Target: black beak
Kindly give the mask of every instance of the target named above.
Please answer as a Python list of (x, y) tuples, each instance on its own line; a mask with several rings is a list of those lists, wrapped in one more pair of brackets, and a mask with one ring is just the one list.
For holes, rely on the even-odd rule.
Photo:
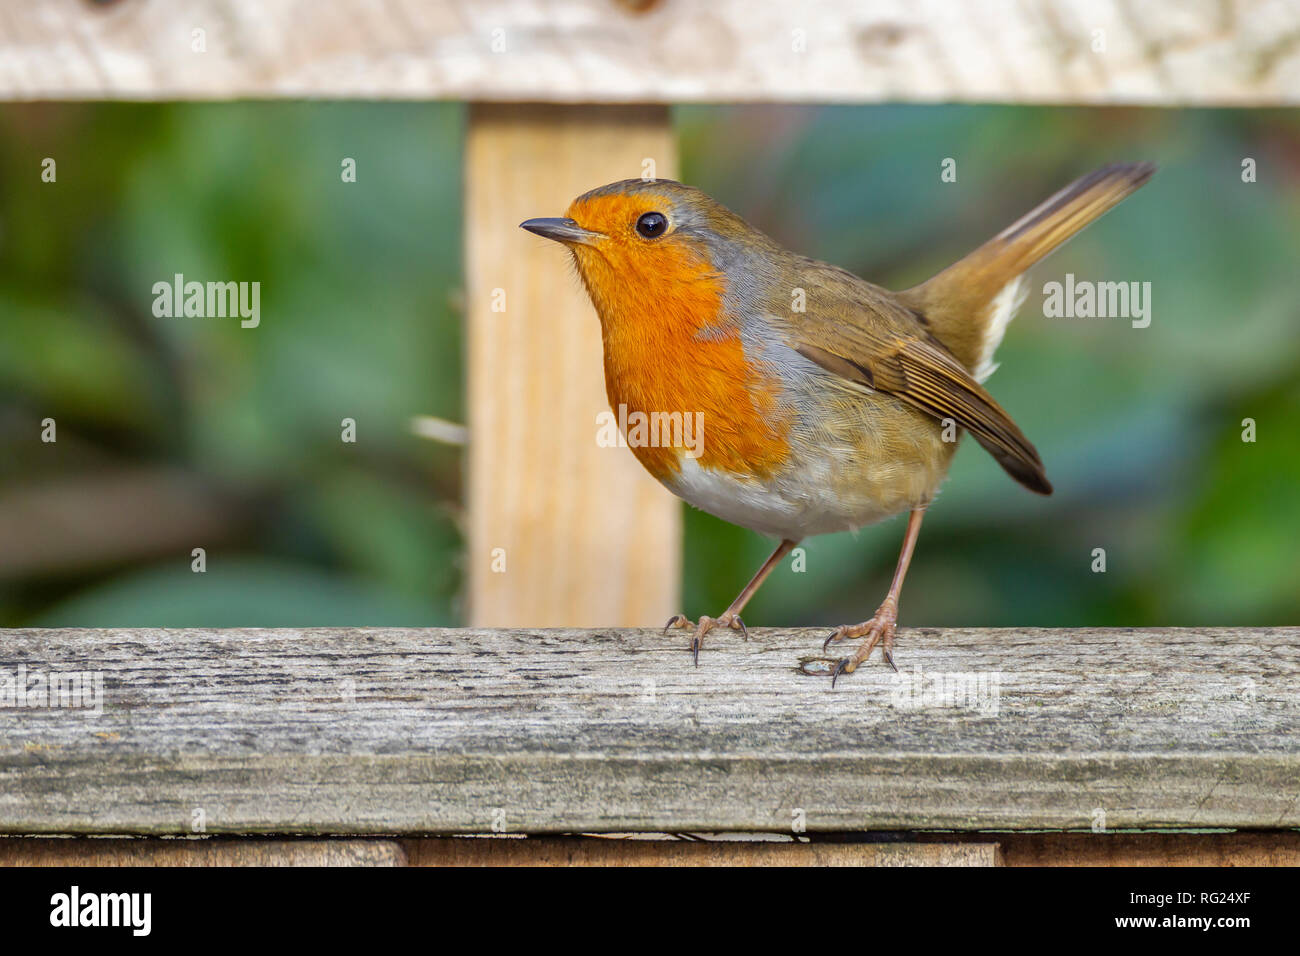
[(563, 243), (576, 243), (591, 244), (596, 240), (604, 237), (602, 233), (589, 231), (579, 226), (574, 220), (566, 218), (534, 218), (521, 223), (520, 227), (534, 234)]

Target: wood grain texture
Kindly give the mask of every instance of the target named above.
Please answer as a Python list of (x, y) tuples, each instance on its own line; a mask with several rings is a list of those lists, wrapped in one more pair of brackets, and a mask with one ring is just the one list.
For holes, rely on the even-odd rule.
[(999, 841), (1004, 866), (1135, 866), (1164, 867), (1300, 866), (1300, 831), (1182, 834), (1145, 833), (1131, 834), (1024, 833), (990, 835)]
[[(1300, 826), (1300, 628), (1134, 630), (901, 630), (898, 677), (877, 662), (831, 689), (828, 680), (800, 675), (797, 662), (819, 651), (823, 631), (753, 629), (748, 643), (732, 633), (713, 636), (695, 669), (680, 636), (653, 630), (13, 630), (0, 632), (0, 674), (93, 669), (104, 676), (103, 714), (41, 707), (0, 708), (0, 833), (99, 833), (188, 834), (199, 810), (209, 833), (356, 834), (744, 831), (958, 829), (1286, 828)], [(925, 681), (974, 673), (998, 679), (999, 693), (974, 712), (937, 696), (907, 696), (919, 671)]]
[[(571, 102), (806, 101), (972, 101), (1191, 104), (1290, 104), (1300, 99), (1300, 11), (1295, 4), (1260, 0), (1117, 0), (945, 0), (856, 3), (849, 0), (807, 0), (801, 3), (675, 0), (639, 3), (610, 0), (364, 0), (313, 5), (297, 0), (123, 0), (100, 4), (76, 0), (11, 5), (0, 19), (0, 98), (220, 99), (242, 97), (359, 97)], [(204, 53), (192, 50), (195, 29), (204, 31)], [(1105, 50), (1093, 49), (1100, 30)]]
[(492, 626), (541, 626), (630, 625), (665, 619), (679, 611), (682, 504), (645, 472), (626, 449), (597, 444), (597, 415), (610, 409), (604, 386), (600, 325), (565, 248), (517, 228), (527, 218), (562, 215), (574, 197), (606, 182), (639, 177), (648, 158), (658, 176), (675, 176), (676, 152), (666, 108), (656, 107), (475, 106), (470, 112), (466, 150), (465, 227), (469, 418), (467, 579), (470, 623)]
[(340, 838), (325, 839), (209, 838), (113, 838), (91, 837), (57, 838), (0, 838), (0, 866), (387, 866), (866, 866), (889, 867), (918, 866), (977, 867), (1002, 865), (996, 842), (942, 843), (817, 843), (772, 842), (738, 839), (618, 839), (586, 837), (481, 838), (463, 837), (414, 838), (405, 840)]
[(203, 839), (8, 838), (0, 840), (0, 866), (67, 866), (82, 867), (163, 866), (167, 867), (238, 866), (375, 866), (392, 867), (409, 865), (404, 850), (397, 841), (374, 839), (305, 839), (283, 840), (251, 838)]
[(616, 839), (571, 837), (512, 839), (428, 838), (402, 841), (411, 866), (851, 866), (892, 867), (915, 866), (980, 867), (1001, 865), (997, 843), (781, 843), (720, 839), (712, 840)]
[(1246, 831), (1202, 833), (962, 833), (915, 834), (905, 842), (790, 842), (744, 839), (737, 834), (714, 834), (684, 838), (606, 838), (590, 836), (472, 837), (281, 839), (246, 837), (188, 839), (139, 837), (0, 838), (0, 866), (795, 866), (1193, 866), (1197, 867), (1300, 866), (1300, 831)]

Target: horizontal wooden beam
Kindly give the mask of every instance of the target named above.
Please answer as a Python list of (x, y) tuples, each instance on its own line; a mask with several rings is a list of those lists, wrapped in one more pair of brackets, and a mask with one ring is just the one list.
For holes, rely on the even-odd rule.
[(365, 0), (314, 5), (288, 0), (47, 0), (19, 6), (0, 19), (0, 99), (194, 99), (332, 97), (571, 102), (790, 102), (983, 101), (1052, 103), (1293, 104), (1300, 100), (1300, 7), (1260, 0), (1188, 3), (1174, 0), (1100, 4), (1089, 0), (932, 0), (924, 4), (806, 0), (802, 3), (667, 0)]
[[(0, 866), (110, 867), (295, 866), (315, 867), (328, 866), (392, 867), (410, 865), (405, 851), (398, 841), (378, 839), (297, 839), (218, 838), (198, 839), (0, 838)], [(960, 848), (939, 848), (958, 858)]]
[[(800, 673), (799, 662), (819, 655), (823, 630), (752, 629), (748, 642), (732, 632), (711, 635), (696, 669), (680, 635), (649, 630), (323, 629), (297, 630), (0, 630), (0, 833), (293, 834), (541, 833), (635, 831), (856, 831), (914, 829), (1286, 828), (1300, 826), (1300, 628), (1267, 629), (1033, 630), (903, 629), (897, 651), (900, 675), (875, 662), (838, 683)], [(38, 695), (41, 686), (74, 686), (81, 671), (91, 679), (81, 707), (52, 707)]]
[(1289, 830), (1265, 832), (1164, 833), (1003, 833), (983, 837), (997, 840), (1003, 865), (1017, 867), (1063, 866), (1222, 867), (1300, 867), (1300, 832)]
[(207, 838), (199, 839), (0, 838), (0, 867), (21, 866), (684, 866), (997, 866), (1001, 863), (996, 842), (941, 843), (937, 842), (807, 842), (689, 837), (674, 838), (664, 834), (659, 838), (540, 837), (527, 839), (417, 838), (403, 840), (342, 838), (316, 839)]
[(1200, 866), (1300, 866), (1300, 831), (1101, 833), (1029, 832), (910, 834), (889, 842), (855, 841), (852, 834), (812, 837), (717, 834), (501, 837), (497, 838), (457, 837), (285, 839), (251, 837), (163, 838), (0, 838), (0, 866), (239, 866), (294, 865), (321, 866), (801, 866)]

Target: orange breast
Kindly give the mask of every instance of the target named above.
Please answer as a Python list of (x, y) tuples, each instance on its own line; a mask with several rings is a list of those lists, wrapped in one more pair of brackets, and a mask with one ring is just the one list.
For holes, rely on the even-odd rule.
[[(723, 279), (705, 262), (686, 250), (661, 249), (654, 261), (578, 250), (580, 271), (601, 319), (607, 396), (616, 414), (625, 405), (627, 413), (695, 415), (702, 425), (698, 462), (703, 467), (762, 478), (772, 474), (787, 459), (789, 416), (778, 407), (779, 383), (769, 369), (747, 357), (738, 330), (722, 321)], [(629, 445), (643, 466), (660, 480), (669, 479), (680, 470), (684, 448), (639, 445), (629, 437)]]

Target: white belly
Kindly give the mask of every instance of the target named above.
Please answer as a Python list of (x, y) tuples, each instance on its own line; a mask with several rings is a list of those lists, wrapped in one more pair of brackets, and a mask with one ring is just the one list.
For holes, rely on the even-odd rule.
[(703, 468), (693, 459), (683, 458), (681, 471), (664, 485), (691, 505), (729, 522), (776, 538), (798, 540), (809, 536), (855, 529), (881, 521), (911, 507), (911, 501), (878, 502), (860, 495), (846, 496), (836, 494), (833, 489), (839, 483), (833, 480), (828, 466), (805, 468), (795, 475), (762, 483), (748, 479), (739, 479), (717, 470)]

